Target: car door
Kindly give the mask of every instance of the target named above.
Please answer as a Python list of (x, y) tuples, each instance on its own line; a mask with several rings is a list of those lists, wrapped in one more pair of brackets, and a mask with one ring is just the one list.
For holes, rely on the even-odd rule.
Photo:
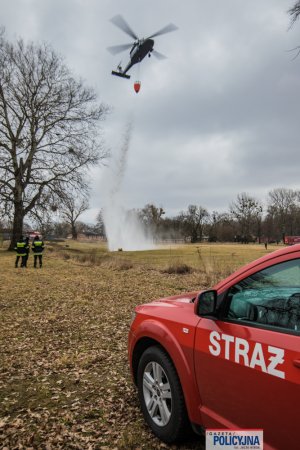
[(195, 343), (195, 371), (202, 402), (201, 411), (205, 427), (246, 428), (262, 428), (264, 432), (264, 440), (271, 448), (295, 450), (299, 448), (298, 429), (300, 402), (300, 258), (282, 262), (252, 273), (246, 277), (239, 280), (227, 288), (225, 292), (218, 319), (201, 318), (197, 329)]

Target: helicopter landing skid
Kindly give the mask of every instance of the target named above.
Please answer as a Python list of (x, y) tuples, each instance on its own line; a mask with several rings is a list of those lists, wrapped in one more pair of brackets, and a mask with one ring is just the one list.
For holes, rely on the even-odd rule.
[(130, 79), (130, 75), (125, 74), (121, 72), (113, 71), (112, 70), (112, 74), (123, 78)]

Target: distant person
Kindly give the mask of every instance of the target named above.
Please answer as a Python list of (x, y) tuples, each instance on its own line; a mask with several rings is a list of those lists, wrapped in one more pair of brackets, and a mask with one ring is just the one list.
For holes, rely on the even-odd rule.
[(43, 241), (38, 237), (40, 236), (35, 236), (34, 241), (33, 239), (32, 247), (34, 258), (34, 268), (37, 268), (37, 261), (39, 258), (39, 265), (41, 269), (42, 267), (42, 256), (44, 249), (44, 245)]
[(267, 251), (268, 244), (269, 243), (265, 242), (265, 248)]
[(25, 245), (26, 252), (24, 264), (25, 264), (25, 267), (27, 267), (27, 264), (30, 251), (29, 238), (30, 237), (26, 237), (25, 239), (26, 247)]
[(27, 245), (25, 241), (24, 240), (23, 236), (20, 236), (20, 238), (17, 242), (14, 248), (17, 254), (15, 264), (15, 266), (17, 269), (20, 258), (21, 258), (21, 266), (22, 268), (26, 267), (26, 258), (27, 252), (26, 245)]

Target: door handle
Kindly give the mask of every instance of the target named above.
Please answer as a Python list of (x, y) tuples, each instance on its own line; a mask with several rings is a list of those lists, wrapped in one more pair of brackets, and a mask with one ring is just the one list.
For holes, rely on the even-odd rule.
[(293, 360), (293, 363), (295, 367), (300, 368), (300, 359), (297, 359)]

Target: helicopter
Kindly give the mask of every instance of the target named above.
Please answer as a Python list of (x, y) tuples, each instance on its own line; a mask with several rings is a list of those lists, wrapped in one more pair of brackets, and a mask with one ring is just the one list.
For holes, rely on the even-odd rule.
[(133, 43), (112, 46), (107, 48), (110, 53), (114, 55), (130, 49), (130, 60), (124, 69), (122, 69), (121, 62), (117, 67), (117, 71), (112, 70), (112, 74), (120, 77), (129, 79), (131, 77), (127, 73), (132, 66), (142, 61), (148, 53), (149, 58), (152, 54), (159, 59), (166, 59), (166, 56), (154, 50), (154, 42), (153, 38), (160, 35), (177, 30), (179, 28), (171, 23), (167, 25), (152, 35), (146, 38), (139, 39), (121, 15), (116, 15), (110, 21), (128, 35), (134, 39)]

